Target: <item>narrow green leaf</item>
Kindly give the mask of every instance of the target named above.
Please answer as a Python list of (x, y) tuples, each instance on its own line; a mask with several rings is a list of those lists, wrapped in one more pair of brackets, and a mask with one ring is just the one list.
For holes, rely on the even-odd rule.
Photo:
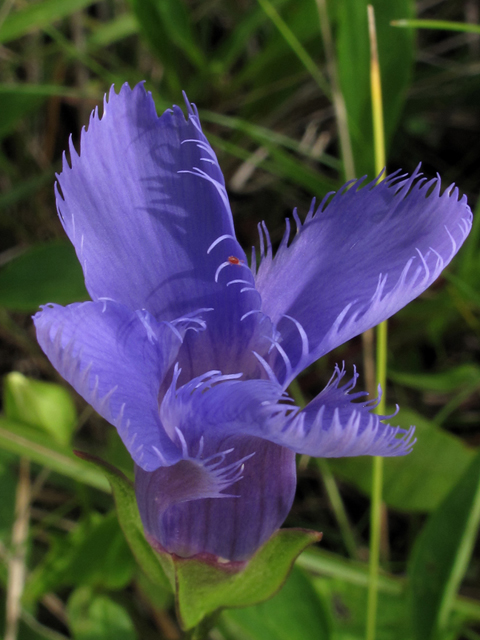
[[(272, 147), (283, 148), (300, 154), (309, 157), (309, 152), (303, 148), (300, 142), (288, 136), (238, 117), (234, 117), (205, 110), (201, 110), (199, 114), (202, 122), (211, 122), (222, 126), (233, 131), (243, 133), (256, 142), (268, 146), (270, 150)], [(317, 160), (326, 166), (336, 169), (340, 168), (339, 160), (328, 154), (323, 154)], [(336, 184), (333, 180), (328, 183), (333, 189)]]
[(409, 592), (413, 633), (418, 640), (433, 640), (445, 637), (458, 588), (468, 565), (480, 522), (480, 454), (478, 454), (447, 497), (429, 519), (416, 543), (409, 562)]
[[(297, 560), (298, 565), (311, 573), (333, 578), (337, 580), (367, 589), (369, 580), (369, 565), (365, 563), (345, 558), (323, 549), (308, 549)], [(388, 593), (394, 595), (400, 595), (404, 588), (404, 580), (396, 576), (381, 573), (379, 576), (378, 587), (380, 592)]]
[(446, 371), (433, 374), (425, 373), (408, 373), (389, 371), (389, 376), (393, 381), (414, 389), (439, 393), (452, 393), (465, 387), (465, 385), (471, 386), (476, 383), (480, 383), (480, 367), (472, 363), (466, 363), (457, 367), (453, 367)]
[(128, 543), (139, 565), (153, 583), (158, 585), (165, 589), (171, 588), (172, 584), (167, 577), (160, 563), (158, 556), (154, 551), (145, 538), (132, 483), (120, 470), (94, 456), (81, 452), (75, 452), (78, 457), (91, 463), (100, 468), (102, 472), (106, 477), (111, 486), (115, 501), (119, 522)]
[[(224, 41), (219, 43), (215, 53), (215, 59), (214, 66), (219, 69), (222, 73), (227, 73), (239, 58), (243, 57), (248, 49), (249, 44), (255, 31), (268, 19), (264, 11), (258, 6), (252, 6), (248, 12), (243, 12), (239, 15), (234, 29), (226, 37)], [(288, 1), (286, 0), (276, 0), (275, 5), (277, 10)]]
[(392, 20), (391, 25), (395, 27), (412, 28), (419, 28), (439, 30), (444, 30), (466, 32), (480, 34), (480, 25), (469, 23), (463, 23), (450, 21), (436, 20), (406, 19), (402, 19), (398, 20)]
[(106, 47), (125, 38), (135, 34), (139, 32), (139, 26), (135, 16), (129, 13), (125, 13), (114, 18), (105, 23), (100, 22), (93, 31), (92, 35), (88, 39), (88, 48)]
[(413, 34), (406, 30), (396, 30), (389, 25), (392, 19), (414, 16), (414, 4), (412, 0), (360, 0), (353, 2), (349, 0), (337, 0), (332, 6), (335, 12), (338, 32), (337, 43), (337, 54), (340, 85), (347, 109), (349, 126), (354, 154), (356, 172), (358, 176), (366, 174), (374, 176), (372, 117), (369, 76), (370, 64), (370, 53), (367, 20), (367, 5), (372, 4), (375, 10), (379, 60), (380, 64), (384, 113), (385, 135), (387, 150), (402, 110), (414, 63)]
[(87, 300), (89, 296), (85, 288), (83, 274), (74, 250), (70, 242), (60, 241), (54, 241), (33, 247), (18, 257), (12, 260), (0, 270), (0, 305), (10, 310), (32, 312), (36, 311), (41, 304), (52, 302), (64, 305), (78, 301)]
[(77, 421), (77, 417), (74, 403), (70, 394), (65, 388), (57, 384), (30, 379), (17, 372), (13, 372), (4, 377), (3, 403), (5, 415), (9, 420), (17, 421), (49, 433), (56, 441), (65, 446), (69, 444)]
[(319, 67), (311, 57), (285, 21), (281, 17), (272, 3), (268, 0), (257, 0), (270, 19), (281, 34), (288, 46), (298, 58), (309, 73), (326, 96), (330, 96), (331, 92), (330, 86)]
[(0, 448), (27, 458), (54, 471), (81, 483), (88, 485), (105, 492), (109, 493), (109, 486), (102, 474), (83, 461), (76, 458), (69, 449), (61, 446), (55, 441), (39, 431), (22, 423), (16, 422), (0, 416)]
[(173, 95), (179, 95), (182, 89), (186, 86), (182, 80), (185, 76), (185, 71), (189, 67), (185, 65), (186, 59), (200, 71), (206, 70), (207, 62), (203, 52), (196, 42), (196, 38), (190, 14), (186, 9), (183, 0), (129, 0), (131, 6), (142, 31), (152, 50), (162, 64), (165, 76)]
[(88, 97), (101, 101), (102, 95), (100, 92), (94, 95), (83, 90), (66, 87), (62, 85), (49, 84), (19, 83), (0, 83), (0, 96), (27, 96), (32, 99), (53, 96), (57, 96), (75, 99), (80, 99)]
[(0, 28), (0, 43), (4, 44), (28, 33), (42, 28), (49, 25), (54, 22), (93, 4), (95, 0), (70, 0), (66, 3), (65, 0), (43, 0), (40, 2), (30, 3), (23, 9), (9, 15)]
[[(359, 587), (366, 591), (369, 579), (369, 569), (368, 564), (341, 557), (323, 549), (307, 549), (297, 560), (297, 564), (312, 574), (334, 579), (336, 584), (347, 584)], [(396, 598), (401, 597), (405, 590), (405, 577), (381, 572), (379, 576), (378, 587), (380, 593), (388, 594)], [(476, 600), (462, 596), (457, 596), (454, 603), (454, 611), (465, 620), (480, 621), (480, 603)], [(362, 639), (364, 630), (362, 626)]]

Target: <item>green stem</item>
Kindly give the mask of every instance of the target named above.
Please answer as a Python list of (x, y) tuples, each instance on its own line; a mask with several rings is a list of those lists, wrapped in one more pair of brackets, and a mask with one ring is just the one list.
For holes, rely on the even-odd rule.
[[(372, 480), (370, 533), (369, 581), (368, 590), (366, 628), (366, 640), (375, 640), (378, 598), (378, 578), (381, 540), (382, 516), (383, 458), (375, 457), (373, 461)], [(374, 10), (370, 4), (368, 10), (369, 33), (370, 39), (370, 71), (375, 161), (375, 171), (377, 176), (384, 168), (386, 163), (384, 133), (381, 80), (376, 36)], [(386, 393), (387, 339), (387, 322), (382, 322), (377, 329), (377, 346), (376, 373), (377, 383), (381, 386), (383, 393), (377, 409), (378, 414), (385, 414)]]
[(374, 457), (373, 462), (373, 472), (371, 502), (370, 539), (369, 577), (367, 607), (366, 640), (374, 640), (376, 633), (376, 619), (378, 599), (378, 577), (380, 549), (381, 521), (382, 492), (383, 472), (383, 459), (380, 457)]
[[(367, 607), (366, 640), (374, 640), (376, 635), (376, 620), (378, 604), (378, 596), (379, 566), (382, 524), (382, 498), (383, 476), (383, 458), (376, 456), (373, 460), (371, 499), (370, 532), (369, 577)], [(377, 410), (379, 414), (385, 414), (386, 395), (385, 397), (386, 381), (387, 343), (387, 323), (383, 322), (377, 328), (377, 357), (376, 364), (377, 380), (383, 391)]]

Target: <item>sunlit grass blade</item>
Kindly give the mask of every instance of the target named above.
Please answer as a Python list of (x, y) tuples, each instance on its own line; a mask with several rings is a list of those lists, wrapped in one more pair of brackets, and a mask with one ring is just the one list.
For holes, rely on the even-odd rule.
[(414, 28), (431, 29), (456, 31), (480, 34), (480, 25), (469, 23), (463, 23), (450, 21), (436, 20), (410, 19), (402, 19), (400, 20), (394, 20), (390, 22), (391, 26), (405, 28)]
[(105, 492), (109, 492), (109, 485), (101, 473), (83, 461), (78, 459), (67, 449), (60, 446), (46, 438), (45, 434), (10, 420), (0, 417), (0, 448), (24, 457), (62, 475)]

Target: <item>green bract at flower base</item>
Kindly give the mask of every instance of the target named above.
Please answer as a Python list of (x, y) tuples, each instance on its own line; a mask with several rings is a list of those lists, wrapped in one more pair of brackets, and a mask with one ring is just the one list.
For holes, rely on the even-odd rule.
[(186, 631), (192, 629), (208, 617), (225, 608), (251, 606), (269, 599), (283, 586), (297, 557), (308, 546), (322, 539), (321, 533), (304, 529), (280, 529), (246, 562), (212, 562), (211, 555), (207, 561), (200, 556), (184, 558), (153, 548), (145, 538), (137, 506), (133, 484), (120, 470), (94, 456), (81, 452), (76, 452), (77, 456), (91, 462), (102, 469), (112, 487), (119, 521), (126, 538), (140, 566), (151, 580), (163, 588), (168, 587), (174, 591), (179, 624)]

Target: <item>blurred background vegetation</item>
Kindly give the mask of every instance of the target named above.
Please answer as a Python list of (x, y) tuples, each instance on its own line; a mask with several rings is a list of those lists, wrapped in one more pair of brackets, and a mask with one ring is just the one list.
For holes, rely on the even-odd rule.
[[(0, 416), (0, 628), (5, 628), (5, 639), (147, 640), (180, 638), (169, 593), (154, 589), (136, 566), (117, 523), (107, 483), (97, 470), (72, 455), (72, 448), (91, 451), (132, 474), (131, 462), (116, 434), (55, 373), (36, 343), (30, 316), (40, 304), (53, 301), (63, 304), (86, 299), (81, 270), (56, 216), (52, 185), (70, 136), (78, 149), (80, 130), (112, 84), (146, 82), (160, 112), (174, 103), (183, 104), (182, 88), (198, 106), (203, 126), (224, 171), (239, 238), (246, 247), (257, 243), (256, 224), (263, 219), (277, 243), (294, 206), (304, 216), (313, 196), (321, 198), (353, 176), (374, 175), (366, 0), (260, 0), (4, 0), (0, 7), (0, 372), (3, 378), (3, 412)], [(418, 443), (410, 457), (386, 460), (378, 639), (480, 638), (480, 549), (474, 546), (480, 513), (480, 427), (480, 230), (478, 222), (462, 251), (438, 283), (389, 323), (388, 400), (402, 405), (396, 423), (417, 426)], [(480, 35), (470, 32), (397, 28), (389, 22), (412, 17), (479, 24), (479, 0), (375, 0), (375, 7), (384, 100), (388, 169), (412, 171), (420, 160), (428, 178), (440, 172), (445, 187), (455, 181), (474, 209), (480, 186)], [(210, 636), (214, 639), (358, 639), (364, 635), (368, 548), (370, 459), (321, 461), (299, 459), (299, 489), (287, 526), (307, 526), (325, 532), (321, 548), (304, 554), (283, 591), (267, 604), (222, 614)], [(328, 381), (336, 361), (362, 366), (362, 341), (358, 337), (304, 372), (295, 391), (309, 400)]]

